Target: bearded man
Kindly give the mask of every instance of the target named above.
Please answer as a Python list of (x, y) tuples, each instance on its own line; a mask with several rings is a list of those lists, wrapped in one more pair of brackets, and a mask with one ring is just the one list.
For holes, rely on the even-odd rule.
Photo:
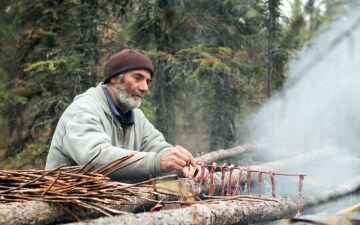
[[(191, 153), (180, 146), (173, 146), (166, 142), (162, 134), (148, 121), (139, 107), (143, 98), (148, 92), (148, 86), (153, 76), (153, 66), (149, 58), (136, 50), (125, 49), (110, 57), (105, 66), (105, 74), (103, 82), (95, 87), (90, 88), (82, 94), (78, 95), (61, 116), (54, 133), (46, 163), (45, 169), (53, 169), (62, 165), (70, 166), (75, 165), (84, 165), (94, 158), (93, 162), (99, 167), (130, 154), (137, 152), (127, 163), (144, 157), (144, 158), (109, 175), (113, 180), (132, 181), (144, 180), (150, 177), (155, 177), (173, 171), (182, 171), (185, 176), (196, 181), (200, 179), (201, 173), (195, 173), (198, 166), (191, 165), (194, 159)], [(204, 176), (208, 175), (207, 169)]]

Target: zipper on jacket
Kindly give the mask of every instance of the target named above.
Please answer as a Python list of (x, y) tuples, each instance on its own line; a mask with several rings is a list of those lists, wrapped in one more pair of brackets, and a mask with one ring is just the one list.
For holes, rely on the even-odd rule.
[(120, 127), (121, 131), (121, 143), (123, 148), (126, 148), (126, 142), (128, 141), (131, 131), (131, 130), (133, 127), (133, 125), (131, 125), (131, 127), (130, 125), (126, 131), (126, 133), (124, 133), (124, 131), (122, 127)]

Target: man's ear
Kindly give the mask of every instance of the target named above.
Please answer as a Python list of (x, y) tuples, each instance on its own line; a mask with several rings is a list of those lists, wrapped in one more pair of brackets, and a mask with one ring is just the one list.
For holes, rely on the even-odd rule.
[(116, 76), (112, 76), (114, 77), (111, 77), (109, 83), (113, 84), (117, 83), (116, 82), (117, 77)]

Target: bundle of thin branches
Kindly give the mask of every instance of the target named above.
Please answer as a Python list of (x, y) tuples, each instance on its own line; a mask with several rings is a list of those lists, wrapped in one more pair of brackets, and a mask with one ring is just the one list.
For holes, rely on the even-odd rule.
[(98, 155), (98, 154), (84, 166), (61, 167), (51, 170), (0, 170), (0, 203), (7, 203), (23, 201), (40, 201), (58, 203), (72, 203), (82, 207), (98, 210), (107, 215), (106, 211), (114, 213), (123, 213), (121, 212), (104, 206), (104, 204), (131, 204), (131, 198), (137, 197), (142, 198), (152, 198), (156, 193), (153, 186), (149, 181), (136, 184), (130, 184), (118, 182), (113, 182), (106, 176), (115, 171), (142, 159), (141, 158), (125, 164), (124, 162), (134, 156), (134, 154), (121, 158), (93, 171), (94, 166), (90, 164)]

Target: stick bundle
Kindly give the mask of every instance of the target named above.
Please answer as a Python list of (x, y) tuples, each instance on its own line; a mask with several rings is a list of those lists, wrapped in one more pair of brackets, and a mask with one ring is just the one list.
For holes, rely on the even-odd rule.
[[(56, 203), (72, 203), (78, 206), (99, 211), (106, 215), (110, 213), (124, 213), (105, 206), (111, 204), (131, 204), (131, 198), (137, 197), (142, 198), (151, 198), (157, 194), (154, 190), (153, 186), (144, 182), (136, 185), (110, 181), (110, 178), (106, 176), (109, 172), (119, 168), (119, 164), (132, 157), (134, 155), (130, 155), (123, 159), (117, 160), (103, 167), (99, 170), (91, 172), (86, 167), (93, 168), (88, 164), (84, 166), (60, 167), (50, 171), (40, 170), (0, 170), (0, 203), (8, 203), (28, 201), (38, 201)], [(102, 170), (105, 174), (97, 172)], [(121, 166), (121, 168), (132, 163)]]

